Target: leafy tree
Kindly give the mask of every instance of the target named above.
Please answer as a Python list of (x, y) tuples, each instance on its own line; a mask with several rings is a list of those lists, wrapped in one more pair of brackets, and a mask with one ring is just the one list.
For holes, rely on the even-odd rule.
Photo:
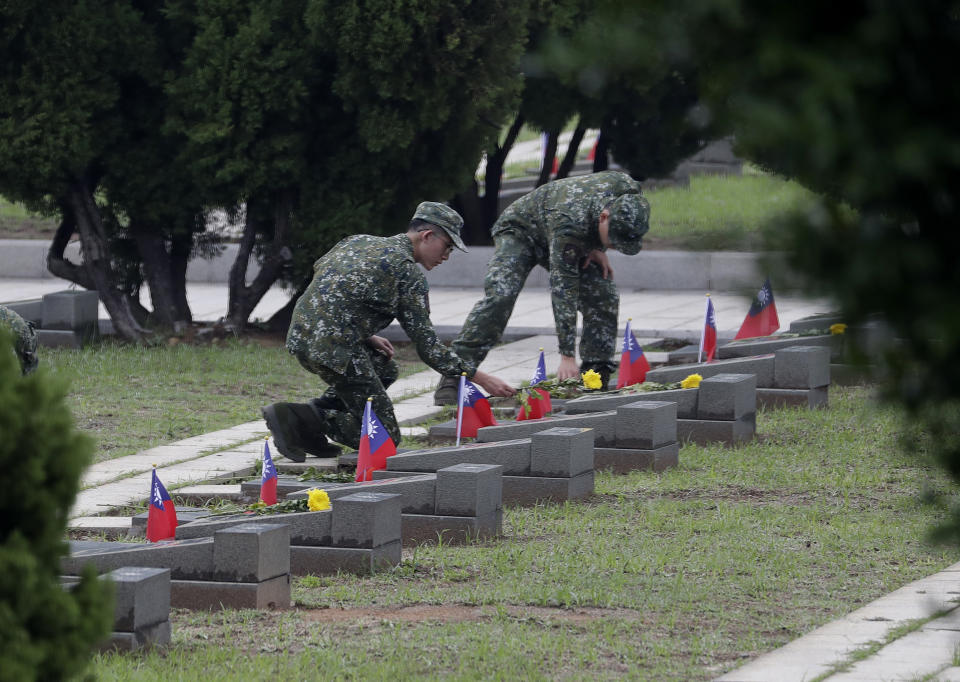
[[(97, 580), (94, 570), (87, 573), (76, 587), (68, 591), (59, 585), (60, 557), (66, 553), (64, 538), (68, 513), (78, 492), (81, 473), (92, 458), (92, 441), (75, 429), (64, 398), (66, 389), (43, 370), (23, 378), (14, 353), (0, 352), (0, 485), (5, 492), (0, 498), (0, 680), (56, 680), (69, 678), (81, 672), (94, 646), (108, 635), (113, 615), (107, 584)], [(13, 346), (9, 330), (0, 327), (0, 348)]]
[[(817, 209), (785, 218), (776, 245), (788, 249), (792, 264), (805, 273), (810, 291), (832, 296), (850, 323), (860, 323), (880, 312), (899, 342), (885, 351), (884, 396), (904, 406), (914, 423), (924, 428), (929, 437), (908, 442), (908, 446), (932, 452), (956, 480), (960, 477), (960, 365), (956, 361), (960, 344), (960, 270), (955, 261), (960, 239), (960, 117), (960, 101), (951, 57), (960, 48), (960, 3), (946, 0), (912, 3), (889, 0), (863, 0), (846, 3), (769, 4), (755, 0), (688, 1), (661, 5), (659, 17), (644, 34), (622, 35), (615, 29), (635, 13), (633, 4), (617, 0), (597, 9), (610, 32), (606, 52), (611, 72), (626, 73), (611, 60), (655, 49), (675, 54), (700, 68), (710, 115), (734, 130), (740, 152), (821, 192), (826, 196)], [(942, 528), (942, 536), (960, 540), (960, 506), (954, 506), (950, 522)], [(596, 55), (581, 49), (580, 63), (594, 65)], [(841, 201), (856, 211), (842, 211)]]
[[(379, 233), (398, 231), (420, 200), (448, 196), (468, 177), (483, 145), (498, 131), (502, 116), (519, 90), (516, 68), (527, 2), (484, 0), (459, 2), (370, 0), (358, 3), (336, 3), (319, 0), (253, 0), (243, 3), (204, 0), (172, 4), (173, 18), (196, 24), (196, 36), (189, 47), (184, 72), (170, 86), (190, 143), (184, 154), (214, 179), (219, 194), (230, 201), (247, 203), (246, 223), (239, 256), (231, 273), (230, 322), (241, 327), (260, 298), (280, 275), (297, 284), (309, 274), (313, 259), (343, 236), (360, 231)], [(261, 255), (261, 273), (250, 287), (243, 285), (250, 258)]]

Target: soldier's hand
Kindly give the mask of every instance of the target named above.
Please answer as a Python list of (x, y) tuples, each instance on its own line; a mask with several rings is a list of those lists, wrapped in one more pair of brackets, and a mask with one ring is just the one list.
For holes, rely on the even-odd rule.
[(493, 396), (502, 397), (509, 397), (515, 395), (516, 390), (506, 382), (494, 376), (478, 370), (471, 379), (471, 381), (478, 384), (488, 393)]
[(561, 361), (557, 373), (557, 377), (559, 380), (563, 380), (571, 378), (578, 378), (580, 374), (579, 372), (579, 368), (574, 357), (561, 355)]
[(390, 341), (384, 337), (373, 335), (366, 340), (366, 345), (383, 354), (389, 359), (392, 359), (395, 351)]
[(581, 269), (586, 269), (592, 263), (599, 265), (602, 271), (602, 277), (605, 279), (613, 279), (613, 270), (606, 253), (600, 250), (591, 250), (588, 254)]

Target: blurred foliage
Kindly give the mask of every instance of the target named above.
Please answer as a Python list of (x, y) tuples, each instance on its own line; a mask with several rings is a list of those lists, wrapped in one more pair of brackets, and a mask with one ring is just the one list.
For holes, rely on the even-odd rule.
[[(606, 38), (601, 46), (572, 41), (552, 52), (560, 68), (602, 73), (606, 79), (643, 79), (645, 63), (658, 54), (700, 70), (701, 105), (690, 110), (690, 116), (734, 133), (740, 154), (823, 194), (823, 198), (783, 219), (770, 245), (788, 252), (790, 264), (802, 273), (811, 293), (832, 296), (848, 323), (857, 326), (879, 312), (898, 342), (874, 351), (885, 368), (883, 396), (904, 406), (927, 437), (909, 439), (908, 446), (931, 453), (960, 481), (960, 269), (957, 265), (960, 213), (960, 90), (955, 85), (954, 58), (960, 47), (960, 3), (942, 0), (915, 3), (896, 0), (864, 0), (842, 3), (773, 4), (756, 0), (688, 0), (644, 3), (644, 25), (637, 27), (637, 3), (609, 0), (598, 4), (592, 20)], [(960, 541), (960, 512), (939, 533)]]
[[(15, 354), (0, 351), (0, 485), (4, 493), (0, 498), (0, 681), (69, 679), (82, 673), (93, 647), (109, 634), (113, 613), (109, 584), (98, 580), (92, 566), (71, 590), (60, 585), (60, 558), (69, 551), (64, 539), (68, 514), (77, 494), (82, 471), (91, 460), (92, 440), (77, 431), (65, 402), (65, 385), (43, 369), (23, 378)], [(13, 343), (8, 327), (0, 328), (0, 347), (9, 348)]]

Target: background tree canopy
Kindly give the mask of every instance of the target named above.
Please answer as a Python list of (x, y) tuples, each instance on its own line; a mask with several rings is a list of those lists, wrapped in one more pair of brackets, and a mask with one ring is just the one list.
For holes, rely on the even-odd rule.
[[(930, 436), (911, 445), (933, 452), (956, 479), (960, 480), (960, 280), (957, 256), (960, 239), (960, 92), (955, 85), (954, 58), (960, 46), (960, 3), (943, 0), (915, 3), (888, 0), (773, 4), (755, 0), (695, 0), (647, 4), (642, 16), (631, 1), (609, 0), (596, 5), (589, 27), (550, 53), (552, 65), (561, 72), (601, 71), (607, 79), (641, 80), (653, 52), (699, 71), (704, 106), (693, 114), (735, 133), (739, 153), (773, 170), (795, 178), (826, 196), (812, 211), (784, 218), (771, 246), (788, 251), (791, 264), (805, 276), (809, 291), (832, 296), (850, 323), (861, 323), (880, 312), (900, 342), (885, 351), (885, 397), (903, 404)], [(960, 540), (960, 512), (954, 512), (951, 526), (942, 530)], [(588, 39), (592, 34), (607, 38), (599, 47)], [(842, 211), (841, 201), (856, 211)]]

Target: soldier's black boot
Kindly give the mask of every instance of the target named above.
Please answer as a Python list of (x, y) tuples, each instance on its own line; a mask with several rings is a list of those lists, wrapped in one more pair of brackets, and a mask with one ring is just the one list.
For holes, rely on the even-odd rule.
[(272, 435), (277, 449), (285, 457), (296, 462), (303, 462), (307, 455), (300, 444), (300, 436), (298, 428), (298, 420), (293, 408), (297, 405), (293, 403), (277, 403), (261, 408), (261, 413)]
[(451, 405), (456, 405), (459, 387), (459, 377), (455, 376), (443, 376), (434, 395), (434, 404), (438, 406)]
[(611, 374), (611, 370), (608, 364), (602, 363), (583, 363), (580, 367), (580, 371), (581, 375), (590, 370), (592, 370), (599, 374), (601, 379), (602, 384), (599, 390), (602, 391), (607, 391)]
[(306, 406), (311, 411), (302, 415), (300, 426), (300, 432), (303, 448), (306, 453), (313, 456), (323, 458), (338, 457), (342, 448), (330, 442), (322, 429), (325, 409), (344, 409), (343, 405), (330, 388), (321, 398), (312, 399)]

